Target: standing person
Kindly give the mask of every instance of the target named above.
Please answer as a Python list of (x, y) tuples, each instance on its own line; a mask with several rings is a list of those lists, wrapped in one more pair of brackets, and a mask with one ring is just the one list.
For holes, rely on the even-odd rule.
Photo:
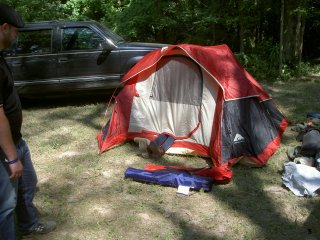
[(47, 233), (55, 229), (56, 225), (55, 221), (39, 222), (37, 214), (37, 210), (32, 203), (36, 189), (37, 179), (35, 171), (32, 163), (29, 149), (21, 134), (22, 118), (22, 113), (21, 104), (15, 88), (12, 74), (5, 60), (2, 55), (3, 50), (10, 47), (17, 37), (17, 29), (24, 26), (22, 19), (16, 11), (11, 7), (5, 4), (0, 4), (0, 239), (7, 240), (15, 239), (15, 233), (13, 213), (16, 206), (17, 213), (17, 218), (21, 233), (24, 235), (32, 233)]

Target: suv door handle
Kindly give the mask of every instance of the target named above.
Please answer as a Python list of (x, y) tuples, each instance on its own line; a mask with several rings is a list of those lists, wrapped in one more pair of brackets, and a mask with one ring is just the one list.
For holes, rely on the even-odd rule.
[(68, 58), (59, 58), (58, 62), (61, 63), (68, 62), (69, 61)]
[(18, 62), (12, 62), (12, 66), (17, 67), (22, 66), (22, 64), (19, 60)]

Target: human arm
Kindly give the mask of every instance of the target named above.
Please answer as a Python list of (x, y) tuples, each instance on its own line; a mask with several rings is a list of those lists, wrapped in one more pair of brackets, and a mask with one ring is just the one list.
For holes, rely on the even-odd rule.
[[(3, 106), (0, 106), (0, 146), (2, 150), (5, 154), (7, 159), (10, 161), (17, 159), (17, 153), (15, 145), (12, 139), (12, 137), (9, 123), (4, 111)], [(23, 168), (23, 166), (20, 160), (18, 159), (18, 161), (11, 164), (8, 164), (11, 172), (10, 179), (15, 179), (19, 178), (22, 174)]]

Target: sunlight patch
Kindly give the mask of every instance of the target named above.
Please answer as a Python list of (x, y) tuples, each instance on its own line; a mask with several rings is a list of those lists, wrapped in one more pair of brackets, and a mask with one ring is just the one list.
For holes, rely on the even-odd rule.
[(112, 177), (113, 173), (112, 175), (113, 171), (109, 170), (105, 170), (107, 171), (103, 171), (102, 174), (103, 177), (108, 178)]
[(149, 220), (152, 218), (146, 213), (139, 213), (138, 215), (141, 219), (145, 220)]
[(97, 214), (101, 216), (102, 217), (107, 217), (111, 216), (113, 211), (112, 210), (112, 209), (101, 206), (93, 206), (91, 210), (93, 213), (95, 217)]
[(68, 151), (64, 152), (61, 154), (59, 156), (60, 160), (62, 158), (68, 157), (72, 157), (76, 156), (81, 155), (81, 153), (74, 151)]
[(46, 176), (44, 177), (39, 178), (38, 183), (40, 185), (50, 182), (51, 178)]
[(136, 160), (130, 159), (126, 159), (125, 162), (126, 165), (130, 165), (136, 162), (134, 161)]

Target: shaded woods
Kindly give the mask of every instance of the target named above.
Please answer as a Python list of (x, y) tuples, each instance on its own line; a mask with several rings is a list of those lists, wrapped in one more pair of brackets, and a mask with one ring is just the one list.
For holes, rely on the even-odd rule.
[(82, 19), (91, 19), (101, 22), (128, 40), (133, 41), (146, 41), (166, 43), (170, 44), (185, 43), (204, 45), (215, 45), (225, 43), (236, 53), (238, 58), (245, 67), (257, 77), (271, 81), (280, 76), (285, 77), (289, 70), (301, 72), (301, 64), (318, 58), (320, 53), (319, 41), (320, 23), (320, 3), (316, 0), (283, 0), (279, 1), (267, 0), (145, 0), (52, 0), (45, 1), (41, 0), (7, 0), (7, 2), (15, 6), (23, 15), (26, 21), (65, 19), (77, 20)]

